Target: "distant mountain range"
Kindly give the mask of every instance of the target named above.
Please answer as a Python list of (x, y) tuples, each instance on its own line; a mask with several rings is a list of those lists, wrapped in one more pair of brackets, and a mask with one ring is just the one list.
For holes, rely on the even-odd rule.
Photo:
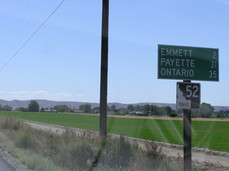
[[(53, 108), (54, 106), (61, 105), (65, 105), (69, 107), (70, 108), (75, 108), (75, 109), (79, 108), (80, 105), (85, 104), (91, 104), (91, 106), (92, 108), (100, 106), (99, 105), (99, 103), (81, 102), (62, 101), (58, 101), (42, 100), (36, 100), (38, 103), (40, 107), (47, 108)], [(30, 100), (11, 100), (13, 101), (0, 100), (0, 104), (1, 106), (8, 105), (12, 107), (13, 109), (14, 110), (21, 107), (27, 108), (29, 103), (30, 103)], [(172, 109), (176, 109), (176, 104), (168, 103), (149, 103), (145, 102), (147, 103), (132, 103), (132, 105), (143, 105), (147, 104), (154, 105), (160, 107), (170, 106)], [(128, 108), (126, 107), (130, 104), (118, 103), (108, 103), (109, 106), (114, 105), (115, 105), (117, 109), (122, 108)], [(215, 111), (224, 110), (229, 110), (229, 106), (213, 106), (215, 110)]]

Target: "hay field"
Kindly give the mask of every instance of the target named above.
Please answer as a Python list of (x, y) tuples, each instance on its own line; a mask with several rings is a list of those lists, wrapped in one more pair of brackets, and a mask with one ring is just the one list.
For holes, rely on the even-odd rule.
[[(183, 144), (183, 124), (182, 119), (160, 118), (155, 118), (151, 117), (147, 118), (137, 117), (116, 116), (108, 117), (108, 131), (109, 133), (122, 135), (144, 139), (156, 141), (166, 142), (176, 144)], [(229, 120), (219, 120), (193, 119), (192, 124), (192, 142), (193, 146), (203, 148), (207, 148), (216, 150), (229, 152)], [(25, 120), (29, 120), (59, 125), (71, 127), (99, 131), (99, 115), (89, 115), (60, 113), (41, 113), (19, 112), (0, 112), (0, 116), (1, 115), (20, 118)]]

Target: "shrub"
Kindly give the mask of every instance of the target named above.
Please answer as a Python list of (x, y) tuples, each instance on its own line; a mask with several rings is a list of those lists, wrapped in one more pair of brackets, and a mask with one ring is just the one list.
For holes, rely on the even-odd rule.
[(102, 153), (101, 159), (101, 163), (104, 165), (107, 165), (112, 168), (125, 168), (129, 166), (130, 165), (133, 158), (133, 151), (130, 143), (125, 140), (124, 137), (119, 137), (121, 138), (107, 138), (105, 143), (105, 147)]
[(5, 117), (1, 117), (0, 124), (0, 128), (12, 130), (17, 130), (22, 126), (21, 121), (13, 119), (14, 118)]
[(82, 144), (78, 146), (76, 146), (76, 147), (72, 149), (70, 153), (72, 162), (78, 163), (76, 164), (80, 167), (78, 168), (84, 169), (88, 168), (92, 162), (92, 159), (93, 161), (95, 154), (94, 156), (94, 151), (92, 149), (90, 145), (86, 144)]
[(19, 135), (15, 142), (15, 145), (20, 148), (28, 148), (31, 142), (31, 137), (29, 132), (28, 131), (26, 132), (21, 133), (20, 137)]

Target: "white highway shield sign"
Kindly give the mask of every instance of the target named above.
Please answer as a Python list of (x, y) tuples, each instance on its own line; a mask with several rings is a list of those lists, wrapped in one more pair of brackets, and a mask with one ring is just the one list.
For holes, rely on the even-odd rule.
[(177, 109), (188, 109), (186, 110), (193, 109), (198, 109), (200, 104), (200, 84), (198, 83), (191, 83), (181, 82), (177, 82), (177, 90), (176, 103)]

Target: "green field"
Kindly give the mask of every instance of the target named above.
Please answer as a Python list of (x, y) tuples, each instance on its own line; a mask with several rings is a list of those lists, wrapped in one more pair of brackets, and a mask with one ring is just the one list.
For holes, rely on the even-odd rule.
[[(129, 136), (138, 138), (151, 140), (171, 143), (176, 144), (183, 144), (183, 122), (180, 120), (166, 120), (144, 119), (140, 119), (120, 118), (108, 117), (108, 132), (110, 133)], [(196, 147), (207, 148), (216, 150), (229, 152), (229, 122), (210, 121), (192, 121), (193, 130), (192, 131), (192, 144)], [(18, 112), (0, 112), (0, 116), (1, 115), (16, 117), (27, 120), (29, 120), (66, 126), (85, 129), (98, 131), (99, 127), (99, 117), (94, 115), (63, 114), (55, 113), (40, 113)]]

